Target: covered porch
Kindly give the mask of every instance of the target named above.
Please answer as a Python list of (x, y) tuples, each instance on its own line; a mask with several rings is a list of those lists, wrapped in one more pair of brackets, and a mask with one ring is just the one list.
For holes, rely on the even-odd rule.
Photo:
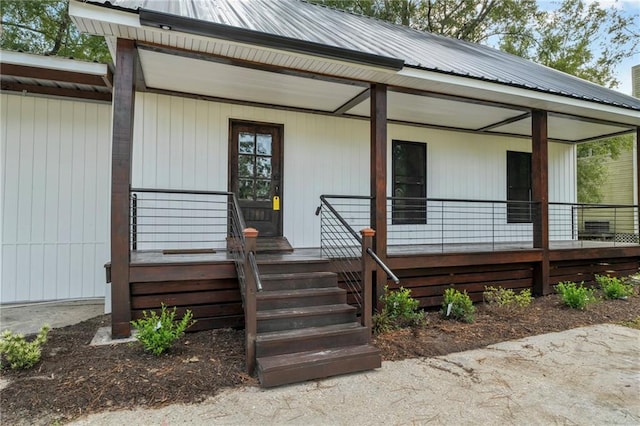
[[(605, 137), (640, 132), (637, 100), (485, 47), (435, 39), (430, 35), (367, 20), (301, 2), (228, 2), (227, 7), (266, 20), (258, 28), (201, 10), (173, 10), (163, 2), (147, 5), (156, 9), (132, 9), (128, 1), (71, 3), (70, 13), (80, 30), (106, 35), (116, 63), (113, 106), (110, 281), (114, 337), (130, 335), (130, 320), (163, 303), (193, 310), (201, 327), (246, 326), (247, 364), (251, 372), (262, 351), (282, 350), (282, 341), (269, 348), (267, 333), (298, 320), (273, 316), (283, 313), (271, 303), (290, 288), (261, 286), (265, 282), (297, 280), (295, 291), (323, 299), (330, 292), (337, 297), (305, 310), (323, 313), (318, 320), (301, 319), (303, 326), (313, 328), (352, 324), (359, 352), (335, 354), (331, 374), (356, 370), (360, 358), (372, 369), (380, 359), (367, 345), (374, 306), (385, 285), (409, 287), (424, 308), (439, 305), (444, 288), (452, 285), (468, 291), (477, 300), (485, 285), (532, 289), (537, 295), (549, 294), (554, 283), (568, 278), (589, 281), (594, 273), (622, 274), (637, 271), (640, 259), (637, 206), (592, 206), (576, 204), (575, 145)], [(275, 7), (284, 16), (307, 13), (315, 18), (299, 28), (271, 28)], [(316, 376), (324, 373), (316, 358), (306, 352), (295, 359), (278, 359), (286, 364), (308, 363)], [(292, 249), (275, 253), (259, 248), (264, 237), (286, 240)], [(584, 212), (595, 209), (613, 213), (606, 229)], [(428, 61), (449, 56), (457, 52), (452, 63), (423, 65)], [(286, 336), (305, 349), (310, 343), (294, 332)], [(265, 359), (259, 372), (286, 368)], [(331, 342), (342, 330), (330, 329), (318, 341)], [(287, 369), (271, 383), (297, 378)], [(318, 39), (300, 38), (296, 30)], [(401, 37), (393, 46), (383, 41)]]

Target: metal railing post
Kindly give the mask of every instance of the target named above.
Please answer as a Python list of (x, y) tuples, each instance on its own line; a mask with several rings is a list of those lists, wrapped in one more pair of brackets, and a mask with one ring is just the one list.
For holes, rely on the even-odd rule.
[(256, 358), (256, 348), (255, 344), (257, 332), (257, 309), (256, 294), (257, 284), (252, 269), (250, 261), (250, 257), (255, 251), (258, 232), (255, 228), (245, 228), (243, 232), (245, 240), (245, 255), (243, 264), (245, 283), (245, 331), (246, 357), (247, 373), (252, 374), (255, 368)]
[(375, 263), (371, 256), (368, 255), (368, 251), (373, 247), (373, 238), (375, 235), (375, 231), (370, 228), (365, 228), (360, 231), (362, 238), (362, 254), (361, 258), (362, 278), (362, 304), (361, 321), (363, 326), (368, 327), (370, 332), (372, 332), (373, 290), (373, 272), (375, 268)]

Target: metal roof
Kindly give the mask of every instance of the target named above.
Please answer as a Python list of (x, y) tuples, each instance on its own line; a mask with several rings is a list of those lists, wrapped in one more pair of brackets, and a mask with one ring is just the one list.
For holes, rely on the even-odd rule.
[(181, 1), (159, 0), (84, 0), (87, 2), (129, 11), (151, 11), (209, 23), (215, 25), (225, 25), (255, 32), (257, 38), (262, 34), (315, 44), (404, 61), (404, 66), (497, 83), (640, 111), (640, 100), (553, 69), (489, 47), (416, 30), (371, 18), (297, 0), (185, 0)]

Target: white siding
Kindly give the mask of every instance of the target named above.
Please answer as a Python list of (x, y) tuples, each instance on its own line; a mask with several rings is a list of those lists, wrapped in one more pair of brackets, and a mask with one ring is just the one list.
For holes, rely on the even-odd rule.
[[(314, 215), (321, 194), (367, 195), (369, 191), (369, 125), (368, 121), (217, 103), (160, 95), (139, 93), (136, 97), (136, 110), (133, 179), (133, 187), (227, 191), (229, 119), (237, 119), (284, 124), (284, 155), (282, 199), (284, 234), (295, 247), (319, 247), (319, 218)], [(450, 132), (407, 126), (389, 125), (388, 163), (391, 170), (391, 140), (396, 139), (427, 143), (428, 197), (502, 200), (506, 199), (506, 152), (510, 150), (531, 152), (531, 143), (527, 140)], [(571, 145), (549, 144), (549, 200), (575, 202), (575, 152)], [(530, 225), (512, 225), (526, 233)]]
[(109, 260), (109, 197), (111, 106), (102, 104), (2, 94), (1, 99), (2, 189), (2, 258), (0, 299), (2, 303), (78, 298), (103, 297), (105, 292), (104, 263)]

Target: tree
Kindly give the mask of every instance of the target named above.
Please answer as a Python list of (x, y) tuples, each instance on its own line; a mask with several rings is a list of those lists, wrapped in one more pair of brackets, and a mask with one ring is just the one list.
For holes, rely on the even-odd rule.
[(1, 0), (0, 4), (2, 31), (0, 35), (0, 47), (8, 50), (21, 51), (46, 55), (72, 57), (78, 59), (103, 62), (110, 62), (111, 58), (104, 38), (80, 33), (69, 17), (68, 11), (69, 5), (68, 0), (39, 0), (35, 1), (15, 0)]

